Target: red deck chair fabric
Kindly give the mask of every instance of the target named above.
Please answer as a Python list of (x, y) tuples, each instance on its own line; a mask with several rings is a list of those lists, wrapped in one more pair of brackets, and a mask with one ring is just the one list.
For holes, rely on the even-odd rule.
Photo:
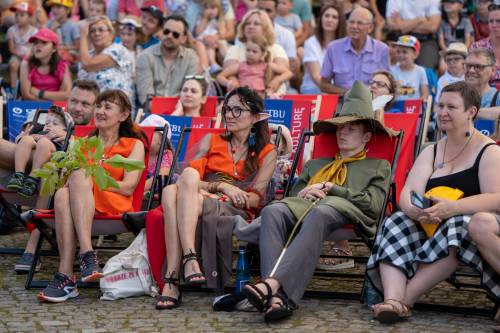
[[(165, 260), (166, 252), (164, 234), (163, 211), (161, 205), (155, 209), (148, 211), (146, 215), (146, 230), (147, 248), (150, 266), (153, 277), (162, 291), (164, 285), (163, 278), (164, 276), (162, 271)], [(208, 129), (200, 128), (198, 129), (192, 128), (187, 139), (187, 149), (194, 147), (205, 135), (215, 133), (223, 133), (225, 129)], [(179, 141), (179, 145), (185, 144), (180, 142)]]
[[(94, 220), (107, 221), (119, 221), (119, 223), (111, 223), (107, 226), (105, 223), (93, 224), (92, 229), (92, 235), (113, 234), (125, 232), (127, 231), (122, 222), (122, 214), (117, 215), (98, 215), (94, 216)], [(134, 211), (140, 211), (142, 202), (147, 172), (147, 166), (142, 173), (140, 180), (133, 194), (133, 207)], [(54, 221), (54, 213), (33, 213), (33, 219), (40, 220), (46, 223), (48, 226), (53, 227)], [(92, 126), (75, 126), (75, 136), (80, 137), (88, 135), (93, 128)], [(154, 131), (154, 127), (141, 127), (145, 132), (148, 139), (151, 142)], [(149, 159), (149, 151), (145, 157), (145, 162), (146, 166)]]
[(326, 94), (318, 95), (311, 94), (307, 95), (284, 95), (282, 99), (289, 100), (302, 100), (311, 101), (311, 102), (316, 100), (318, 96), (321, 96), (321, 104), (319, 108), (317, 120), (323, 120), (327, 119), (332, 118), (334, 114), (338, 104), (339, 96), (334, 94)]
[[(369, 157), (383, 159), (387, 160), (392, 165), (394, 162), (394, 155), (398, 142), (397, 136), (391, 138), (385, 135), (377, 134), (372, 138), (367, 145), (367, 156)], [(336, 137), (335, 133), (324, 133), (315, 136), (314, 145), (312, 153), (312, 159), (323, 158), (330, 158), (338, 152)], [(342, 228), (347, 229), (353, 229), (353, 224), (347, 224)], [(396, 175), (398, 170), (400, 167), (399, 162), (402, 158), (399, 158), (396, 170)]]
[[(151, 101), (151, 113), (156, 114), (163, 114), (168, 115), (174, 112), (177, 103), (180, 97), (153, 97)], [(206, 102), (203, 106), (201, 116), (208, 117), (216, 117), (217, 96), (208, 96)]]
[(400, 193), (405, 183), (407, 175), (412, 167), (414, 160), (414, 152), (416, 143), (416, 135), (419, 123), (419, 113), (407, 114), (394, 114), (386, 113), (384, 116), (385, 125), (395, 130), (404, 130), (404, 136), (401, 144), (400, 155), (394, 181), (396, 185), (396, 200), (399, 202)]

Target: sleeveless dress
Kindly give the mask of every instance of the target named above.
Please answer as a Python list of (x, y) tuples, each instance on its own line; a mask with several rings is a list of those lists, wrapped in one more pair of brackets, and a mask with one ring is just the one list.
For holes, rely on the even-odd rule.
[[(95, 204), (95, 210), (101, 214), (108, 215), (115, 215), (133, 211), (133, 195), (128, 196), (118, 193), (105, 190), (103, 191), (100, 190), (94, 182), (93, 192)], [(128, 157), (132, 151), (135, 145), (140, 140), (133, 138), (123, 137), (119, 139), (118, 143), (110, 147), (105, 148), (104, 155), (106, 159), (118, 154), (122, 155), (124, 157)], [(124, 168), (114, 168), (104, 163), (103, 164), (104, 169), (109, 172), (110, 176), (117, 181), (123, 180), (124, 174)]]
[(252, 65), (249, 64), (245, 61), (240, 62), (238, 76), (240, 86), (247, 86), (252, 89), (257, 91), (259, 93), (264, 93), (266, 88), (265, 82), (265, 78), (264, 78), (267, 65), (266, 63), (260, 63)]
[[(493, 270), (482, 258), (478, 250), (469, 235), (467, 225), (470, 221), (471, 215), (462, 215), (451, 217), (440, 224), (433, 236), (428, 238), (419, 223), (415, 222), (403, 213), (400, 210), (385, 220), (378, 230), (373, 250), (367, 265), (367, 278), (377, 292), (383, 296), (383, 290), (378, 268), (380, 261), (401, 269), (409, 280), (414, 276), (420, 263), (429, 264), (449, 256), (449, 247), (456, 247), (458, 251), (457, 255), (460, 262), (472, 268), (480, 274), (482, 285), (486, 290), (496, 301), (500, 301), (500, 275)], [(464, 192), (464, 197), (481, 194), (478, 174), (480, 161), (485, 150), (494, 142), (484, 146), (477, 156), (474, 164), (471, 168), (448, 175), (429, 179), (426, 185), (426, 190), (439, 186), (447, 186), (460, 189)], [(434, 151), (434, 159), (436, 155), (436, 145)]]
[(28, 76), (29, 81), (31, 82), (32, 86), (39, 90), (52, 91), (59, 91), (64, 78), (64, 74), (68, 64), (66, 61), (62, 60), (58, 64), (55, 73), (51, 74), (52, 73), (44, 74), (40, 73), (37, 67), (33, 66), (30, 66)]

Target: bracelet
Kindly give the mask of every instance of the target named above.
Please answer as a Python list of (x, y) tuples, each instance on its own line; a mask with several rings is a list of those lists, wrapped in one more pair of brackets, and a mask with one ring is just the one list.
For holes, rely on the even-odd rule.
[(39, 90), (38, 95), (39, 98), (42, 99), (44, 98), (45, 90)]
[(215, 181), (217, 182), (210, 182), (208, 185), (208, 192), (210, 193), (214, 193), (219, 192), (218, 188), (221, 183), (222, 182)]

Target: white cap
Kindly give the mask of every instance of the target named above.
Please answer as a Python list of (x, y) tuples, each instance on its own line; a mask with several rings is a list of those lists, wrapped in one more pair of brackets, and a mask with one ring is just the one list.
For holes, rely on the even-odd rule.
[(163, 126), (167, 125), (168, 129), (167, 137), (170, 141), (171, 137), (171, 130), (169, 122), (167, 120), (160, 116), (155, 114), (151, 114), (140, 123), (140, 126), (151, 127), (165, 127)]

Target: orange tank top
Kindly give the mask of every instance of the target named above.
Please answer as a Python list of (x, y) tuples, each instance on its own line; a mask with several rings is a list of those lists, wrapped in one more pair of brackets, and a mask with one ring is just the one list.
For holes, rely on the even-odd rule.
[[(100, 191), (94, 182), (93, 191), (96, 211), (101, 214), (110, 215), (116, 215), (128, 212), (133, 211), (133, 195), (127, 196), (119, 193), (111, 192), (106, 190)], [(125, 137), (119, 139), (118, 143), (110, 147), (105, 148), (104, 153), (104, 158), (109, 158), (117, 154), (121, 155), (124, 157), (128, 157), (132, 151), (138, 139)], [(104, 163), (102, 165), (106, 171), (108, 171), (110, 176), (117, 181), (123, 180), (124, 174), (124, 168), (114, 168)]]
[[(196, 169), (199, 173), (202, 180), (207, 173), (222, 173), (237, 180), (244, 180), (248, 176), (244, 174), (244, 166), (245, 160), (241, 159), (235, 164), (231, 155), (229, 152), (229, 141), (222, 138), (220, 134), (211, 134), (210, 147), (205, 157), (189, 162), (189, 166)], [(258, 155), (258, 166), (260, 167), (268, 153), (276, 147), (271, 144), (267, 144)]]

